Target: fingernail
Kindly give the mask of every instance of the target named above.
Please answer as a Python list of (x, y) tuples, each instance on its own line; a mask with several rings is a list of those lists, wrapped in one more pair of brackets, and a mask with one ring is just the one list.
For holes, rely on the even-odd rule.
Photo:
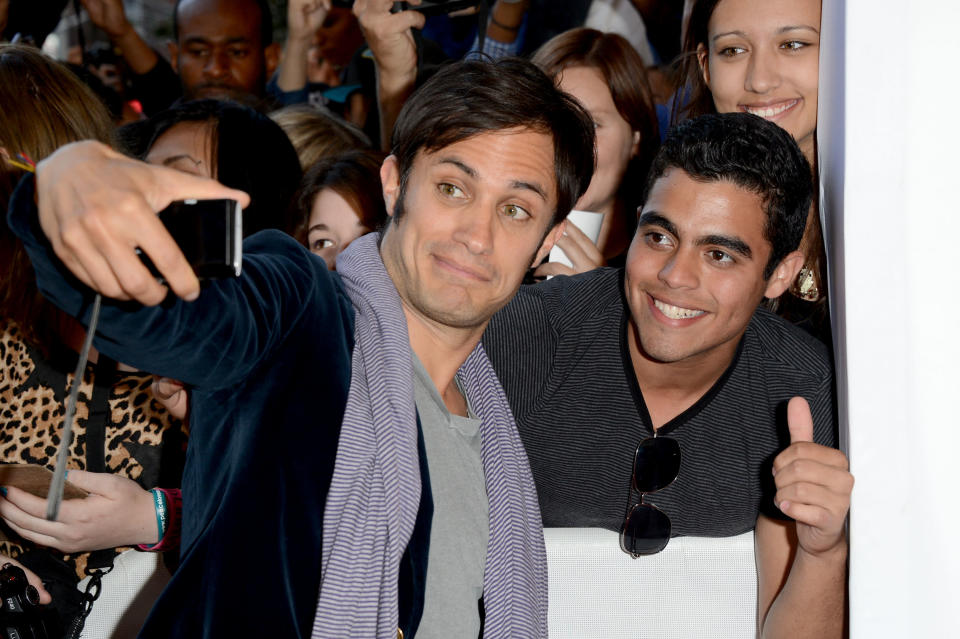
[(184, 299), (189, 302), (192, 302), (199, 298), (200, 293), (199, 290), (198, 291), (192, 292), (187, 295)]
[(772, 467), (771, 470), (773, 476), (775, 476), (777, 472), (775, 467)]
[(1, 496), (6, 497), (8, 492), (6, 487), (0, 487), (0, 495), (3, 495)]
[(779, 509), (783, 512), (785, 512), (785, 509), (790, 507), (791, 503), (788, 501), (782, 501), (778, 506)]

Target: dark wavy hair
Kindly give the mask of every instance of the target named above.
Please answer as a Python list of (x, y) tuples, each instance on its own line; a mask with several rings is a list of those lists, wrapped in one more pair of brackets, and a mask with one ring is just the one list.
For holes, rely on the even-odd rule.
[(178, 104), (145, 120), (122, 127), (118, 133), (121, 143), (132, 156), (143, 158), (158, 138), (173, 126), (185, 122), (208, 123), (211, 131), (211, 152), (216, 170), (214, 177), (224, 185), (245, 191), (250, 195), (250, 205), (243, 211), (243, 233), (245, 237), (258, 231), (269, 228), (279, 229), (292, 234), (297, 223), (288, 207), (299, 185), (302, 173), (295, 149), (281, 128), (267, 116), (247, 106), (227, 101), (204, 99)]
[[(698, 61), (697, 52), (700, 45), (708, 48), (709, 30), (709, 22), (716, 7), (721, 0), (697, 0), (692, 7), (686, 32), (683, 39), (683, 47), (679, 61), (680, 70), (675, 76), (677, 80), (676, 93), (678, 99), (674, 100), (672, 118), (674, 123), (683, 118), (693, 118), (706, 114), (716, 112), (712, 94), (703, 77)], [(689, 99), (685, 101), (678, 98), (689, 91)]]
[(791, 135), (774, 123), (749, 113), (705, 114), (677, 125), (669, 132), (652, 164), (644, 194), (646, 200), (655, 182), (672, 169), (680, 169), (693, 179), (706, 182), (727, 181), (756, 193), (761, 198), (767, 218), (763, 235), (771, 243), (772, 251), (763, 275), (767, 279), (786, 255), (798, 248), (803, 234), (813, 195), (810, 166)]
[[(531, 62), (517, 58), (507, 58), (494, 62), (470, 60), (453, 63), (441, 68), (409, 98), (399, 115), (392, 134), (391, 153), (396, 157), (400, 174), (398, 202), (403, 203), (408, 178), (418, 151), (437, 150), (479, 134), (517, 128), (525, 128), (551, 136), (553, 140), (557, 191), (557, 206), (551, 226), (563, 220), (591, 182), (594, 165), (594, 128), (591, 117), (575, 100), (558, 89), (547, 75)], [(395, 223), (402, 214), (402, 206), (394, 217)]]

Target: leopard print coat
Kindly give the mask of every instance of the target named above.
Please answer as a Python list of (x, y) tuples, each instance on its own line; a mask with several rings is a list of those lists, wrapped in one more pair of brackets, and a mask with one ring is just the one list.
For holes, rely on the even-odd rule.
[[(146, 490), (156, 486), (179, 487), (187, 433), (185, 425), (168, 414), (151, 393), (152, 378), (149, 374), (108, 371), (105, 380), (96, 378), (94, 364), (88, 364), (80, 389), (72, 444), (67, 469), (87, 469), (87, 431), (94, 422), (102, 423), (105, 431), (103, 470), (135, 479)], [(62, 348), (45, 359), (36, 348), (22, 338), (20, 328), (11, 320), (0, 320), (0, 463), (38, 464), (54, 469), (69, 386), (72, 382), (77, 354)], [(34, 546), (0, 523), (8, 540), (0, 541), (0, 552), (15, 558)], [(73, 553), (63, 557), (83, 577), (89, 553)], [(96, 385), (108, 402), (99, 409), (94, 401)]]

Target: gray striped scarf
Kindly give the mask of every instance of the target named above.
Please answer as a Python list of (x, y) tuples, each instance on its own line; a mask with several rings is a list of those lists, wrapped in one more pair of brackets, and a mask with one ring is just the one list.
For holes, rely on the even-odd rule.
[[(337, 260), (338, 269), (356, 311), (351, 383), (324, 517), (321, 585), (312, 638), (341, 638), (352, 637), (393, 639), (397, 636), (399, 564), (413, 530), (420, 498), (420, 482), (412, 362), (406, 321), (397, 292), (380, 258), (376, 232), (358, 239)], [(456, 374), (481, 424), (481, 453), (489, 505), (489, 536), (484, 575), (485, 639), (547, 637), (547, 570), (539, 507), (528, 462), (505, 396), (482, 347), (478, 344)]]

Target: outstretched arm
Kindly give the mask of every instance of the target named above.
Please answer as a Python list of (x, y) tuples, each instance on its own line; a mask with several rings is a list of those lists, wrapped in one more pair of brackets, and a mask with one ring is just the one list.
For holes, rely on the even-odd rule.
[[(142, 370), (177, 379), (200, 388), (221, 388), (241, 380), (279, 345), (304, 314), (327, 308), (325, 301), (337, 299), (339, 289), (324, 267), (291, 238), (275, 230), (259, 233), (244, 242), (243, 272), (240, 277), (214, 281), (200, 293), (199, 282), (155, 213), (174, 199), (233, 197), (246, 205), (247, 195), (206, 179), (124, 158), (99, 143), (87, 142), (66, 146), (39, 165), (36, 184), (39, 213), (33, 202), (32, 182), (23, 182), (14, 195), (8, 217), (10, 227), (22, 240), (35, 269), (40, 290), (60, 308), (84, 322), (92, 296), (90, 289), (117, 300), (136, 300), (139, 304), (105, 301), (94, 344), (101, 352)], [(135, 253), (137, 246), (149, 256), (177, 296), (191, 302), (176, 299), (149, 274)]]
[(782, 522), (760, 515), (756, 529), (756, 548), (758, 579), (758, 622), (761, 637), (818, 638), (843, 637), (844, 626), (847, 544), (845, 525), (854, 480), (848, 469), (847, 458), (840, 451), (813, 443), (813, 421), (806, 401), (796, 396), (788, 404), (788, 423), (792, 444), (775, 458), (773, 466), (777, 491), (774, 499), (777, 506), (796, 522)]

